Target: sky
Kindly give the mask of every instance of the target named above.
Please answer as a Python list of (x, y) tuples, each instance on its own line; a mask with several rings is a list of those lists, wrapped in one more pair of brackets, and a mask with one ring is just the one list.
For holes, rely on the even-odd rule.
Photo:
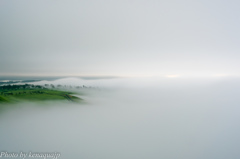
[(53, 76), (57, 75), (92, 76), (163, 76), (174, 77), (192, 75), (206, 76), (211, 75), (221, 76), (234, 75), (240, 75), (239, 71), (240, 63), (240, 47), (239, 43), (240, 39), (240, 25), (239, 21), (240, 15), (240, 1), (234, 0), (140, 0), (123, 0), (119, 1), (115, 0), (104, 0), (100, 1), (94, 0), (34, 0), (24, 0), (18, 1), (0, 0), (0, 75), (46, 75)]

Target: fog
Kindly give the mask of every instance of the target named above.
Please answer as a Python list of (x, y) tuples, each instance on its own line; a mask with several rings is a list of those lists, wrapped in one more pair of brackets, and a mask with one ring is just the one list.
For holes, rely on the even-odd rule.
[(234, 0), (227, 1), (209, 0), (194, 1), (186, 0), (168, 0), (130, 1), (104, 0), (100, 1), (92, 0), (83, 1), (66, 0), (24, 0), (18, 1), (0, 0), (0, 79), (3, 84), (8, 80), (21, 80), (30, 80), (29, 84), (49, 84), (73, 86), (87, 86), (80, 89), (73, 89), (69, 91), (78, 91), (84, 102), (80, 103), (64, 102), (19, 103), (11, 105), (1, 105), (0, 116), (0, 151), (15, 152), (60, 152), (63, 159), (186, 159), (240, 159), (240, 154), (238, 148), (240, 144), (239, 110), (240, 100), (238, 96), (240, 87), (239, 58), (240, 25), (239, 20), (240, 12), (239, 7), (240, 1)]
[(223, 1), (215, 0), (202, 0), (194, 1), (184, 0), (180, 1), (176, 0), (123, 1), (113, 0), (104, 0), (100, 1), (92, 0), (84, 0), (80, 1), (72, 0), (55, 0), (51, 1), (47, 0), (25, 0), (17, 1), (1, 0), (0, 11), (0, 75), (57, 76), (99, 76), (103, 75), (114, 76), (149, 76), (171, 74), (224, 74), (239, 75), (239, 53), (240, 49), (239, 44), (240, 37), (239, 30), (240, 25), (238, 16), (240, 16), (239, 6), (240, 2), (236, 0)]
[[(182, 79), (176, 78), (172, 79), (154, 79), (150, 78), (140, 79), (121, 79), (85, 80), (93, 84), (98, 83), (100, 89), (88, 91), (82, 98), (86, 101), (84, 104), (79, 104), (67, 102), (48, 102), (43, 105), (32, 103), (24, 103), (18, 104), (9, 109), (2, 112), (0, 116), (0, 149), (10, 152), (27, 152), (31, 151), (36, 152), (60, 152), (63, 159), (72, 159), (76, 158), (91, 159), (144, 159), (148, 158), (183, 159), (224, 159), (229, 158), (234, 159), (238, 159), (240, 156), (239, 150), (240, 142), (239, 108), (240, 100), (238, 96), (240, 86), (239, 79), (235, 78), (224, 78)], [(52, 82), (69, 81), (69, 86), (72, 81), (84, 81), (76, 78), (69, 78), (54, 81)]]

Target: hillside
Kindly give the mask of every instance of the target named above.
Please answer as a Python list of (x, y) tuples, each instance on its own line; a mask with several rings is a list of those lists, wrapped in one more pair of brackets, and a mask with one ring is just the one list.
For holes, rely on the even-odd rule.
[(54, 89), (48, 88), (38, 85), (32, 85), (26, 84), (24, 85), (10, 85), (0, 86), (0, 103), (12, 102), (27, 101), (37, 101), (56, 100), (67, 100), (71, 102), (76, 102), (81, 100), (83, 100), (79, 98), (72, 95), (73, 93), (71, 92)]

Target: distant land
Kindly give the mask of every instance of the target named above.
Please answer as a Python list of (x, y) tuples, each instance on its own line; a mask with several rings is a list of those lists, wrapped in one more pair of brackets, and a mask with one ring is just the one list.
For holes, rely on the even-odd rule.
[(90, 78), (90, 80), (99, 79), (105, 79), (120, 78), (117, 76), (13, 76), (15, 75), (10, 76), (4, 75), (0, 75), (0, 80), (27, 80), (25, 81), (30, 80), (51, 80), (49, 81), (54, 80), (64, 78), (72, 77), (77, 78), (89, 80)]
[[(14, 83), (14, 81), (2, 81), (6, 84), (0, 86), (0, 104), (3, 103), (14, 103), (22, 101), (33, 101), (37, 102), (38, 101), (57, 100), (67, 100), (71, 102), (77, 102), (82, 101), (82, 99), (73, 95), (73, 94), (77, 94), (72, 92), (60, 90), (59, 88), (63, 87), (65, 87), (60, 85), (56, 86), (47, 84), (45, 86), (29, 84), (11, 84), (9, 83)], [(28, 80), (28, 82), (32, 82), (32, 80)]]

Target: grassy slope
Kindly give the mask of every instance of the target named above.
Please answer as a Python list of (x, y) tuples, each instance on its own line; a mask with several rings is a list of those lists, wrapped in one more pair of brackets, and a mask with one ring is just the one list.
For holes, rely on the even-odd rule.
[(5, 102), (9, 102), (9, 100), (1, 96), (0, 97), (0, 103)]
[(66, 94), (69, 98), (70, 96), (70, 100), (75, 101), (77, 101), (81, 99), (70, 95), (72, 93), (70, 92), (56, 90), (42, 89), (21, 89), (19, 90), (8, 90), (3, 93), (14, 93), (10, 95), (5, 95), (1, 94), (0, 98), (0, 102), (9, 102), (28, 101), (37, 101), (56, 100), (69, 100), (66, 98)]

